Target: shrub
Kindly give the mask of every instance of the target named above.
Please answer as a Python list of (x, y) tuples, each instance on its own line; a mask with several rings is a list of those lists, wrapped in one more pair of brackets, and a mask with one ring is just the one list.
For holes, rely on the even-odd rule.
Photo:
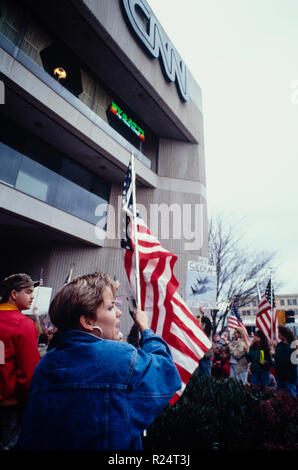
[(297, 400), (286, 391), (274, 392), (272, 396), (266, 400), (262, 399), (260, 403), (260, 419), (263, 430), (264, 448), (270, 450), (298, 450), (298, 415)]
[(258, 399), (252, 394), (239, 382), (233, 379), (217, 380), (212, 377), (193, 375), (183, 395), (174, 406), (168, 405), (163, 412), (148, 429), (144, 445), (148, 449), (186, 449), (199, 450), (222, 449), (234, 450), (255, 448), (257, 444), (257, 426), (255, 417), (258, 413), (259, 405)]
[(152, 450), (162, 449), (167, 450), (209, 450), (213, 449), (226, 450), (297, 450), (297, 431), (298, 427), (297, 412), (297, 399), (292, 397), (286, 392), (279, 392), (269, 389), (262, 390), (254, 386), (243, 386), (240, 382), (233, 379), (227, 379), (217, 380), (212, 377), (193, 375), (183, 395), (174, 406), (168, 405), (147, 430), (147, 436), (144, 440), (144, 448)]

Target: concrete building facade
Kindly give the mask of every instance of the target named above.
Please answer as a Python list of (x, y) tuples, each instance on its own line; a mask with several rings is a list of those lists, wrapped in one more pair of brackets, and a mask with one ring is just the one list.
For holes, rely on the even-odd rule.
[(198, 255), (208, 257), (206, 187), (203, 122), (201, 90), (148, 4), (145, 0), (52, 0), (48, 2), (33, 0), (4, 0), (1, 4), (0, 31), (0, 78), (2, 99), (0, 106), (0, 167), (1, 277), (17, 272), (26, 272), (36, 279), (43, 268), (44, 284), (53, 288), (53, 293), (63, 284), (72, 265), (74, 265), (73, 276), (97, 270), (118, 276), (121, 282), (120, 295), (124, 296), (123, 330), (126, 335), (132, 322), (126, 313), (125, 278), (118, 228), (119, 206), (126, 169), (132, 152), (136, 158), (137, 200), (147, 214), (147, 223), (151, 228), (151, 207), (155, 208), (158, 236), (163, 246), (178, 255), (175, 274), (180, 283), (180, 294), (184, 295), (187, 261), (197, 259)]
[[(277, 310), (286, 311), (290, 310), (294, 312), (294, 316), (297, 321), (298, 319), (298, 294), (275, 294), (275, 301)], [(258, 302), (257, 297), (250, 299), (248, 303), (244, 306), (239, 308), (239, 313), (240, 311), (241, 318), (254, 322), (257, 314), (258, 308)]]

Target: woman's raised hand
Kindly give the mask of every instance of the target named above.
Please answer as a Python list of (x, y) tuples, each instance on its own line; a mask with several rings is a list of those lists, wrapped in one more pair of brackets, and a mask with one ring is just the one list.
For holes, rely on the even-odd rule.
[(134, 315), (134, 319), (136, 324), (140, 330), (141, 332), (149, 328), (149, 321), (148, 314), (144, 311), (141, 310), (140, 307), (137, 307), (137, 310)]

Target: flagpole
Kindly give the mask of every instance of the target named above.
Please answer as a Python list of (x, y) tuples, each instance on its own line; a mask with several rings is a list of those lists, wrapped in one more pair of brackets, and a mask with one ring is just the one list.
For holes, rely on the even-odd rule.
[(71, 266), (70, 272), (69, 275), (67, 282), (68, 283), (72, 282), (71, 281), (72, 276), (73, 272), (73, 270), (75, 265), (74, 262)]
[[(139, 264), (139, 258), (138, 239), (138, 235), (136, 217), (136, 196), (135, 179), (134, 156), (133, 152), (131, 155), (131, 163), (132, 185), (132, 200), (133, 210), (134, 232), (135, 253), (136, 277), (136, 301), (137, 307), (141, 307), (140, 283)], [(148, 432), (144, 428), (143, 435), (145, 438)]]
[(131, 162), (132, 184), (132, 200), (133, 210), (134, 232), (135, 253), (136, 275), (136, 302), (137, 306), (141, 307), (140, 283), (139, 264), (139, 260), (138, 237), (137, 233), (136, 212), (136, 197), (135, 176), (134, 159), (134, 155), (132, 152), (131, 157)]
[(259, 304), (260, 303), (261, 297), (260, 291), (259, 288), (259, 284), (258, 283), (256, 284), (257, 290), (257, 295)]
[[(38, 285), (37, 294), (35, 300), (35, 306), (37, 306), (37, 301), (39, 296), (40, 286), (41, 285)], [(40, 279), (42, 279), (43, 269), (44, 268), (41, 268)]]

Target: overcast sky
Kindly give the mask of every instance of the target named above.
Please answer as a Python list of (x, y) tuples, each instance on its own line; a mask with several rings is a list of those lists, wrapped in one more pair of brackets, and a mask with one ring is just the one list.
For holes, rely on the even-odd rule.
[(284, 283), (278, 293), (298, 293), (298, 191), (297, 186), (298, 174), (298, 0), (183, 0), (147, 0), (151, 7), (192, 74), (202, 89), (207, 181), (207, 202), (209, 216), (222, 212), (233, 216), (235, 220), (244, 220), (243, 227), (246, 233), (243, 241), (259, 250), (272, 250), (277, 253), (272, 279)]

